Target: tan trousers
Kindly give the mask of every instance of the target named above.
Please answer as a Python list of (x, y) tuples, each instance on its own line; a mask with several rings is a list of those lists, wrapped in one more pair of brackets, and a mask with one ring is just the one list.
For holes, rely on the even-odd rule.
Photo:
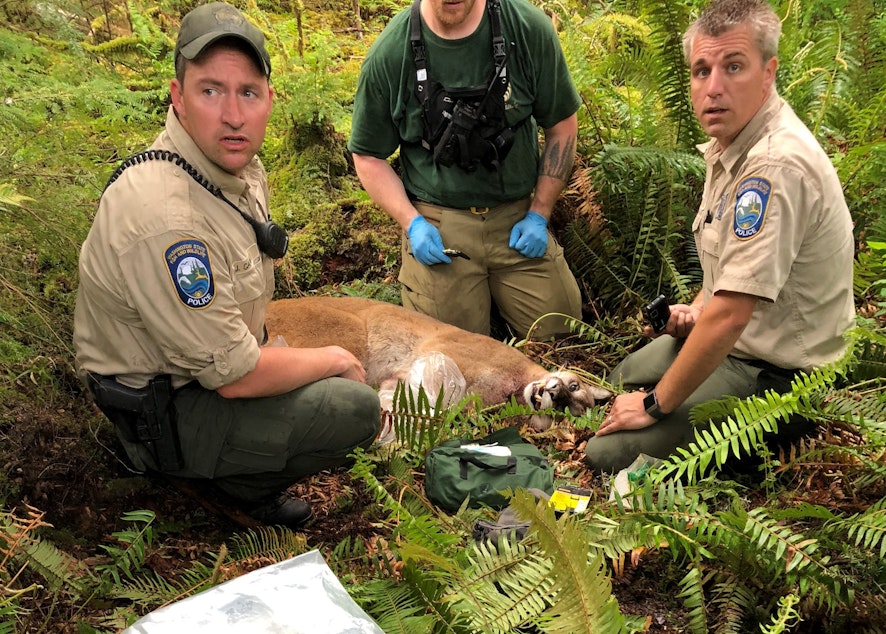
[[(523, 199), (492, 208), (461, 210), (415, 201), (416, 209), (440, 231), (444, 247), (457, 249), (469, 256), (470, 260), (454, 257), (452, 263), (426, 266), (414, 259), (407, 237), (403, 235), (402, 264), (399, 279), (402, 284), (402, 302), (404, 306), (466, 330), (489, 335), (491, 304), (493, 300), (501, 315), (520, 336), (524, 336), (540, 317), (554, 312), (581, 319), (581, 299), (578, 285), (565, 260), (562, 248), (549, 233), (546, 253), (542, 258), (528, 259), (508, 246), (512, 226), (524, 218), (530, 199)], [(534, 339), (546, 339), (569, 332), (563, 317), (552, 315), (541, 320), (531, 332)]]

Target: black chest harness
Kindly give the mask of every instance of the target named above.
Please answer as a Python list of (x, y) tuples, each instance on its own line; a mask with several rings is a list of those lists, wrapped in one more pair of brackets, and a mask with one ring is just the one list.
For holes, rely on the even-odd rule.
[(410, 39), (416, 71), (415, 93), (422, 106), (423, 130), (422, 146), (432, 152), (435, 164), (445, 166), (455, 165), (467, 172), (474, 172), (480, 163), (490, 170), (498, 170), (513, 145), (516, 127), (508, 127), (505, 116), (505, 96), (508, 86), (506, 43), (502, 34), (500, 0), (488, 0), (486, 9), (489, 14), (492, 37), (493, 73), (487, 84), (461, 88), (448, 88), (428, 76), (427, 55), (421, 33), (420, 0), (414, 0), (410, 16)]

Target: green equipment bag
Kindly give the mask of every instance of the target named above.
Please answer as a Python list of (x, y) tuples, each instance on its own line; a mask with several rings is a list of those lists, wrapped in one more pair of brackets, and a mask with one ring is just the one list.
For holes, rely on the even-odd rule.
[(452, 512), (458, 510), (466, 498), (470, 498), (469, 506), (475, 508), (485, 505), (499, 510), (507, 506), (507, 499), (499, 492), (507, 489), (530, 488), (539, 489), (549, 494), (553, 492), (553, 468), (534, 445), (523, 440), (515, 427), (505, 427), (480, 440), (468, 440), (458, 439), (446, 441), (430, 450), (425, 457), (425, 492), (432, 502), (445, 510)]

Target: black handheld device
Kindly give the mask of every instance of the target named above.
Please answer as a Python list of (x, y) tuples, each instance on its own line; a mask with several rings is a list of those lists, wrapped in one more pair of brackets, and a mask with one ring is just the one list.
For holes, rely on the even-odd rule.
[(659, 333), (664, 331), (667, 325), (670, 315), (669, 302), (665, 295), (660, 295), (646, 306), (644, 312), (646, 317), (654, 332)]

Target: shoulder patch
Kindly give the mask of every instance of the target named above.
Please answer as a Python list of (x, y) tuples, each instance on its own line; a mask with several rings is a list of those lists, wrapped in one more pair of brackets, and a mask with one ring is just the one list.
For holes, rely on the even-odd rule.
[(752, 238), (762, 231), (771, 190), (771, 182), (761, 177), (751, 177), (745, 179), (738, 185), (734, 213), (733, 232), (738, 239), (745, 240)]
[(173, 285), (182, 303), (187, 307), (193, 309), (200, 309), (209, 305), (214, 297), (214, 283), (208, 250), (203, 242), (195, 239), (190, 239), (177, 242), (168, 247), (165, 253), (164, 258), (170, 274)]

